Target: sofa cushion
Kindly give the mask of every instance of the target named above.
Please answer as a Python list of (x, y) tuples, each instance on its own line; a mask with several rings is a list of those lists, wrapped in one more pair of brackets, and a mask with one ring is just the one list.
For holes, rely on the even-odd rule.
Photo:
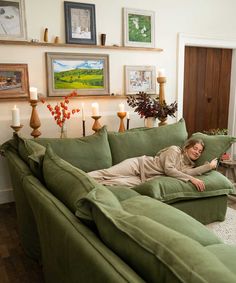
[(106, 245), (124, 260), (128, 264), (147, 282), (161, 282), (169, 282), (173, 283), (178, 282), (194, 282), (203, 283), (207, 282), (226, 283), (235, 283), (236, 277), (217, 257), (196, 241), (173, 230), (144, 216), (128, 213), (117, 204), (113, 205), (110, 201), (106, 203), (106, 197), (104, 197), (106, 188), (102, 187), (93, 190), (84, 199), (80, 200), (76, 215), (81, 217), (79, 211), (81, 209), (83, 213), (87, 212), (95, 222), (100, 236)]
[(140, 215), (145, 216), (178, 232), (195, 240), (204, 246), (222, 243), (222, 241), (206, 227), (196, 220), (182, 211), (175, 208), (167, 204), (163, 203), (159, 201), (146, 196), (139, 196), (141, 195), (124, 200), (121, 204), (124, 210), (134, 215)]
[(38, 138), (36, 142), (46, 147), (49, 142), (54, 152), (63, 159), (86, 172), (101, 169), (107, 168), (112, 166), (112, 159), (109, 145), (108, 140), (106, 127), (104, 127), (95, 134), (88, 136), (80, 138), (62, 138), (64, 139), (56, 138)]
[(215, 158), (219, 158), (223, 155), (222, 154), (226, 152), (235, 141), (236, 143), (236, 137), (234, 137), (227, 135), (208, 135), (201, 133), (195, 133), (189, 138), (198, 139), (202, 139), (205, 145), (205, 149), (200, 157), (196, 162), (197, 166), (201, 165), (208, 161), (210, 161)]
[(48, 145), (46, 151), (43, 161), (43, 175), (45, 183), (49, 191), (68, 207), (69, 207), (71, 211), (75, 212), (75, 203), (82, 197), (86, 195), (94, 188), (98, 185), (95, 180), (83, 171), (75, 167), (55, 154), (52, 149), (50, 145)]
[(134, 129), (119, 133), (115, 132), (108, 132), (108, 137), (111, 150), (113, 165), (118, 163), (128, 158), (140, 156), (145, 155), (153, 156), (160, 150), (166, 147), (173, 145), (182, 146), (187, 137), (185, 122), (182, 118), (179, 122), (172, 124), (160, 127), (148, 128), (140, 128)]
[(201, 198), (223, 195), (227, 194), (232, 193), (234, 189), (233, 185), (225, 176), (215, 170), (197, 177), (204, 181), (206, 189), (200, 193), (191, 182), (186, 182), (179, 180), (175, 178), (164, 176), (159, 176), (137, 186), (133, 187), (135, 191), (143, 195), (146, 195), (159, 200), (167, 203), (171, 203), (182, 200)]

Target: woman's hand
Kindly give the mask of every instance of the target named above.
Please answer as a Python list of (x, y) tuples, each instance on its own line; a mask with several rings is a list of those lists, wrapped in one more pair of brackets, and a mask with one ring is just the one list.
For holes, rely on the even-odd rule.
[(213, 159), (210, 163), (211, 170), (212, 169), (216, 169), (216, 168), (218, 164), (218, 159), (217, 158)]
[(197, 190), (201, 192), (205, 190), (205, 185), (203, 181), (199, 179), (192, 177), (190, 180), (190, 181), (197, 189)]

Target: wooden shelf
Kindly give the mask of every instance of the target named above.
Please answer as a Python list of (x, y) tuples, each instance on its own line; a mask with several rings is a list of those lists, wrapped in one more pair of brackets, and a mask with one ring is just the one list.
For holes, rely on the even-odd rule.
[(111, 46), (105, 45), (106, 46), (96, 45), (87, 45), (71, 44), (61, 43), (55, 44), (57, 43), (39, 42), (20, 41), (10, 40), (0, 40), (0, 45), (17, 45), (32, 46), (59, 47), (67, 47), (74, 48), (101, 49), (108, 50), (108, 49), (112, 50), (137, 51), (145, 51), (160, 52), (164, 50), (160, 48), (136, 47), (122, 46), (113, 45)]

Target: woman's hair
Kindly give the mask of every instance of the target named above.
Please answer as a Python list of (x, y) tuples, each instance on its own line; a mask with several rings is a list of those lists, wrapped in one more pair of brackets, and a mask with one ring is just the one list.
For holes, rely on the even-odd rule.
[(192, 147), (196, 144), (201, 144), (203, 148), (203, 152), (205, 148), (205, 145), (202, 139), (188, 139), (184, 144), (182, 148), (183, 150), (183, 151)]

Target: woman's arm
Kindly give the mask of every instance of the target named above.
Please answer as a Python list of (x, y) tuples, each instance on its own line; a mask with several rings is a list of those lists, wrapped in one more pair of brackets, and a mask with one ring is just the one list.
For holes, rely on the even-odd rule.
[(185, 173), (189, 175), (194, 176), (201, 175), (216, 168), (217, 166), (217, 158), (214, 159), (209, 163), (193, 168), (186, 168), (182, 171)]

